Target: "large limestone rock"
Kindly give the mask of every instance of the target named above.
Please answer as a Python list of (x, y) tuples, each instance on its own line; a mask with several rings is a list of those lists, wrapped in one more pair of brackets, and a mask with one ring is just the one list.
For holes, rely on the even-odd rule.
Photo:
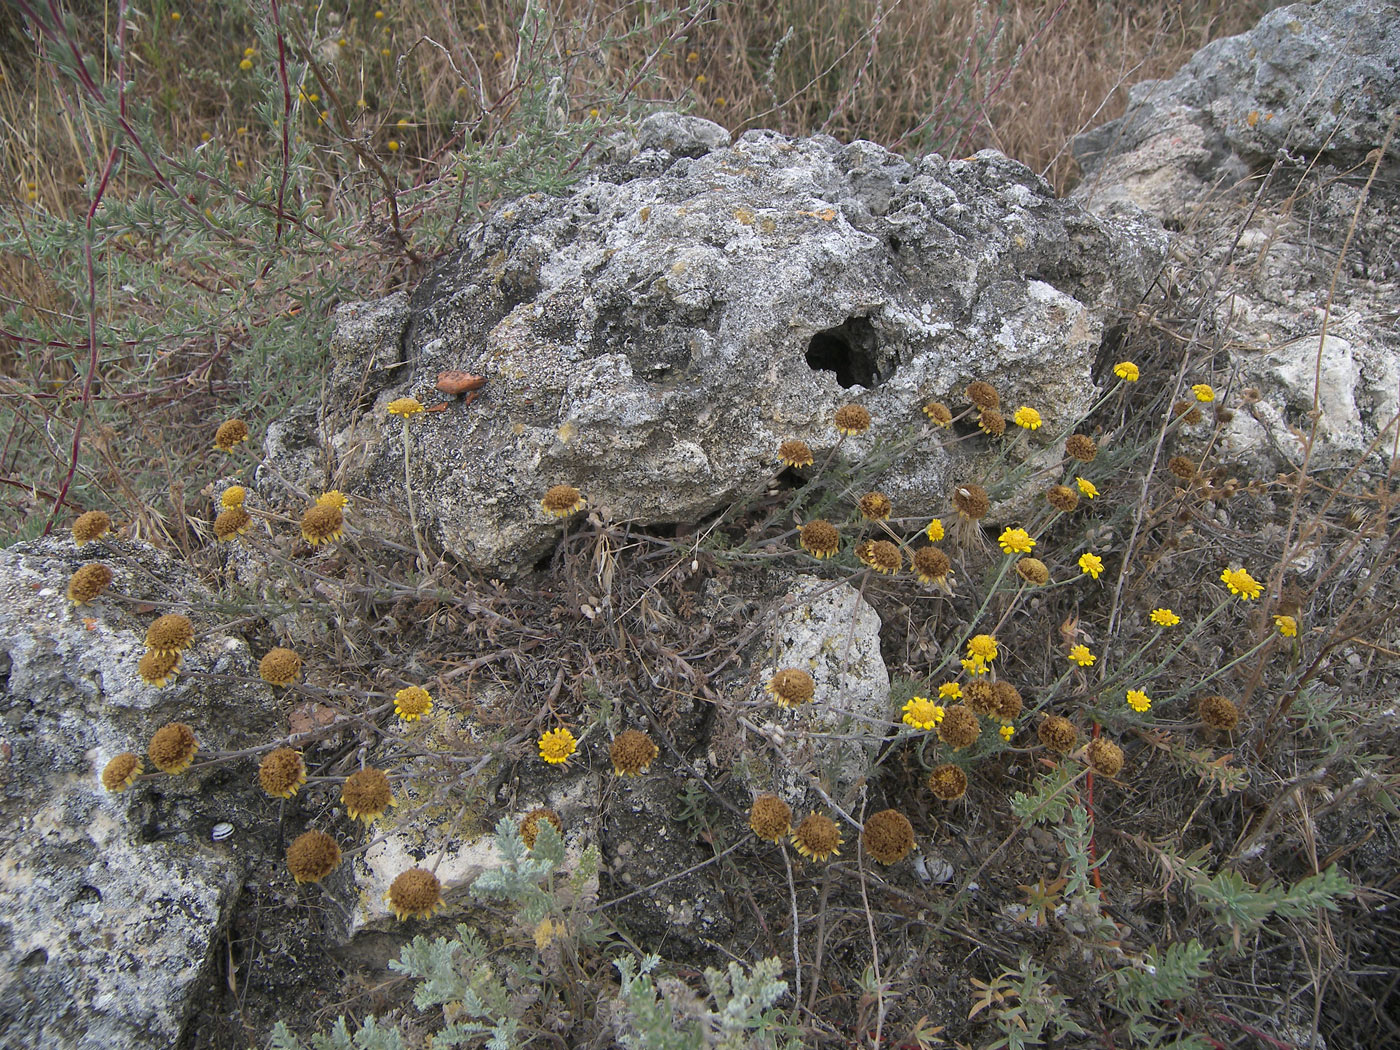
[[(202, 741), (202, 754), (260, 743), (275, 720), (270, 694), (255, 683), (258, 676), (243, 641), (209, 631), (208, 596), (188, 569), (142, 544), (106, 540), (77, 550), (66, 537), (19, 545), (0, 552), (0, 938), (0, 1045), (9, 1048), (167, 1048), (178, 1042), (210, 975), (211, 952), (253, 855), (277, 835), (245, 767), (233, 775), (228, 767), (139, 783), (120, 795), (104, 792), (97, 778), (107, 760), (123, 750), (143, 754), (151, 733), (169, 720), (185, 721)], [(185, 654), (185, 674), (162, 690), (143, 683), (136, 671), (148, 623), (168, 605), (190, 614), (197, 627), (196, 644)], [(85, 607), (73, 607), (64, 597), (68, 579), (77, 566), (100, 559), (116, 573), (110, 594)], [(211, 828), (221, 821), (236, 826), (233, 838), (211, 842)]]
[[(1007, 399), (1039, 408), (1049, 435), (1092, 403), (1094, 359), (1113, 311), (1135, 306), (1159, 265), (1164, 237), (1138, 218), (1103, 220), (1059, 199), (1030, 171), (992, 151), (954, 162), (935, 155), (912, 161), (870, 143), (747, 132), (735, 144), (714, 124), (662, 114), (563, 199), (533, 195), (506, 203), (473, 230), (411, 298), (343, 308), (332, 347), (334, 380), (318, 425), (303, 428), (308, 443), (324, 432), (339, 456), (338, 482), (389, 505), (404, 507), (403, 428), (383, 411), (389, 399), (409, 394), (445, 403), (432, 389), (439, 370), (462, 369), (490, 377), (485, 394), (467, 409), (456, 402), (411, 424), (410, 478), (419, 514), (444, 547), (485, 569), (505, 574), (529, 567), (549, 546), (559, 529), (538, 508), (545, 489), (559, 482), (577, 485), (593, 507), (648, 525), (692, 521), (755, 489), (775, 471), (775, 448), (789, 436), (807, 440), (820, 455), (836, 440), (830, 414), (842, 402), (859, 400), (878, 422), (857, 447), (913, 431), (925, 400), (953, 397), (975, 378), (996, 381)], [(945, 495), (951, 465), (943, 454), (922, 453), (891, 464), (890, 497), (925, 501)], [(309, 490), (318, 484), (289, 445), (264, 470)]]
[(1076, 139), (1075, 151), (1087, 175), (1073, 197), (1106, 214), (1137, 205), (1180, 232), (1161, 284), (1207, 317), (1203, 332), (1223, 348), (1214, 359), (1199, 354), (1200, 368), (1188, 381), (1213, 380), (1234, 412), (1217, 437), (1208, 424), (1182, 433), (1182, 452), (1210, 453), (1250, 477), (1326, 467), (1386, 471), (1400, 399), (1400, 333), (1393, 322), (1400, 299), (1400, 248), (1394, 230), (1400, 207), (1395, 160), (1384, 160), (1368, 192), (1365, 187), (1400, 101), (1400, 4), (1392, 0), (1325, 0), (1273, 10), (1250, 32), (1203, 47), (1172, 79), (1135, 85), (1126, 116)]

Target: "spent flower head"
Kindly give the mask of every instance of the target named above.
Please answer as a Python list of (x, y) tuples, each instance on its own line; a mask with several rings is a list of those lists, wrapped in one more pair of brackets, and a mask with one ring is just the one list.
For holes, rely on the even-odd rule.
[(548, 489), (541, 502), (541, 506), (545, 513), (552, 517), (566, 517), (580, 511), (587, 503), (575, 486), (564, 484), (557, 484)]
[(812, 450), (806, 442), (795, 439), (790, 439), (782, 442), (779, 448), (778, 458), (786, 467), (795, 468), (811, 466), (814, 461)]
[(871, 426), (871, 418), (869, 412), (862, 406), (855, 404), (846, 404), (837, 409), (834, 416), (834, 422), (838, 432), (844, 435), (856, 435), (864, 432)]

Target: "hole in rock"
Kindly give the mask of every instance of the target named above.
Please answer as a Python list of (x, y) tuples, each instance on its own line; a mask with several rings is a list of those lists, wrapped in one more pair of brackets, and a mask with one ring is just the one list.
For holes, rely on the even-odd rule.
[(807, 363), (813, 370), (826, 370), (835, 373), (838, 382), (844, 389), (857, 385), (869, 388), (879, 385), (891, 376), (898, 362), (893, 353), (881, 354), (875, 327), (867, 317), (855, 316), (849, 318), (840, 325), (816, 333), (811, 339), (806, 354)]

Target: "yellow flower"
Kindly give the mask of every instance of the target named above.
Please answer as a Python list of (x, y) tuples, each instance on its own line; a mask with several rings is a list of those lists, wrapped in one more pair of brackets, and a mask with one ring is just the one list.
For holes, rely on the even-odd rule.
[(418, 399), (411, 397), (405, 397), (392, 400), (387, 407), (389, 414), (400, 416), (406, 420), (425, 411), (425, 407)]
[(930, 542), (936, 543), (942, 541), (945, 536), (945, 531), (944, 526), (940, 518), (933, 518), (926, 529), (926, 534)]
[(1080, 644), (1072, 647), (1067, 655), (1069, 659), (1082, 667), (1092, 666), (1096, 661), (1096, 656), (1089, 650), (1087, 646)]
[(1114, 374), (1121, 379), (1130, 382), (1136, 382), (1140, 377), (1139, 367), (1134, 363), (1130, 361), (1124, 361), (1116, 364), (1113, 369)]
[(1214, 401), (1216, 396), (1212, 387), (1208, 384), (1200, 383), (1202, 384), (1196, 384), (1191, 387), (1192, 392), (1198, 401), (1202, 403), (1209, 403)]
[(954, 681), (940, 684), (938, 694), (939, 699), (961, 699), (963, 694), (960, 685)]
[(1298, 630), (1298, 625), (1296, 620), (1293, 616), (1287, 615), (1275, 615), (1274, 622), (1279, 631), (1283, 636), (1292, 638), (1297, 636)]
[(558, 728), (544, 733), (537, 742), (541, 759), (551, 764), (563, 764), (577, 751), (577, 740), (568, 728)]
[(945, 709), (924, 697), (914, 696), (902, 708), (904, 723), (917, 729), (926, 730), (934, 729), (945, 715)]
[(988, 672), (987, 662), (980, 657), (964, 658), (960, 662), (964, 672), (970, 675), (980, 675)]
[(1034, 430), (1042, 427), (1042, 419), (1037, 410), (1026, 406), (1022, 406), (1014, 412), (1013, 421), (1018, 425), (1026, 429)]
[(1076, 477), (1076, 483), (1080, 492), (1084, 496), (1089, 499), (1095, 499), (1100, 493), (1092, 482), (1081, 477)]
[(1005, 553), (1028, 553), (1036, 546), (1036, 541), (1030, 537), (1026, 530), (1019, 528), (1012, 529), (1008, 527), (999, 537), (998, 542)]
[(1103, 560), (1095, 554), (1086, 552), (1078, 559), (1078, 564), (1084, 574), (1090, 575), (1096, 581), (1104, 568)]
[(967, 644), (968, 657), (985, 662), (989, 662), (998, 658), (998, 643), (994, 636), (987, 634), (979, 634), (972, 637)]
[(1262, 592), (1262, 585), (1257, 581), (1244, 569), (1227, 569), (1221, 573), (1221, 579), (1227, 586), (1231, 592), (1245, 600), (1250, 600), (1258, 598)]
[(431, 711), (433, 704), (430, 694), (420, 686), (409, 686), (397, 691), (395, 695), (395, 712), (404, 722), (411, 722), (419, 719)]
[(390, 152), (396, 152), (401, 147), (397, 140), (390, 139), (386, 144), (387, 148)]
[(223, 509), (230, 509), (243, 506), (246, 496), (246, 488), (240, 485), (232, 485), (221, 494), (220, 504)]
[(1009, 742), (1016, 731), (1012, 725), (1002, 725), (999, 730), (1002, 739)]
[(1180, 617), (1168, 608), (1158, 608), (1153, 610), (1150, 615), (1151, 621), (1158, 626), (1167, 627), (1176, 626), (1181, 622)]
[(1143, 690), (1129, 690), (1126, 694), (1127, 702), (1132, 709), (1140, 713), (1145, 712), (1151, 707), (1151, 701)]
[(316, 504), (321, 505), (332, 505), (343, 511), (348, 505), (348, 499), (343, 493), (338, 490), (330, 490), (317, 497)]
[(239, 64), (239, 68), (244, 71), (252, 70), (253, 66), (253, 62), (248, 58), (243, 58)]

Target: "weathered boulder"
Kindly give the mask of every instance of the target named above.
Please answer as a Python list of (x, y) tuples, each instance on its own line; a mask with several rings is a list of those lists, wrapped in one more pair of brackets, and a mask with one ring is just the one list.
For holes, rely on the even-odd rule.
[[(107, 760), (126, 750), (144, 756), (150, 735), (167, 721), (185, 721), (201, 740), (201, 755), (260, 743), (277, 718), (242, 640), (205, 631), (212, 618), (201, 615), (210, 598), (189, 569), (143, 544), (107, 539), (77, 550), (67, 538), (24, 543), (0, 552), (0, 956), (0, 1045), (9, 1048), (169, 1047), (179, 1039), (211, 974), (211, 959), (225, 916), (256, 853), (274, 846), (277, 830), (247, 768), (217, 767), (143, 781), (117, 795), (104, 790), (98, 778)], [(136, 673), (148, 624), (159, 612), (186, 611), (196, 623), (196, 637), (176, 682), (158, 690)], [(103, 561), (116, 575), (108, 593), (87, 606), (73, 607), (64, 596), (71, 572), (90, 561)], [(235, 825), (233, 838), (211, 842), (211, 829), (221, 821)]]
[[(1393, 0), (1325, 0), (1275, 9), (1250, 32), (1206, 45), (1172, 79), (1136, 85), (1126, 115), (1076, 139), (1075, 152), (1086, 174), (1073, 196), (1105, 215), (1135, 204), (1180, 232), (1162, 284), (1209, 314), (1204, 330), (1222, 350), (1187, 382), (1209, 380), (1220, 386), (1233, 415), (1215, 438), (1209, 424), (1185, 435), (1185, 450), (1212, 450), (1254, 476), (1309, 467), (1348, 467), (1363, 460), (1383, 470), (1392, 442), (1379, 437), (1400, 411), (1400, 333), (1393, 322), (1400, 299), (1400, 243), (1393, 234), (1400, 209), (1396, 161), (1384, 159), (1379, 148), (1393, 128), (1400, 91), (1400, 4)], [(1365, 186), (1379, 158), (1378, 179)]]
[[(447, 550), (503, 575), (529, 567), (549, 547), (559, 528), (538, 506), (544, 491), (558, 482), (577, 485), (592, 506), (648, 525), (692, 521), (754, 490), (775, 472), (777, 444), (796, 436), (822, 454), (836, 441), (831, 412), (846, 400), (862, 402), (877, 422), (856, 448), (914, 431), (927, 399), (955, 399), (971, 379), (993, 380), (1012, 403), (1031, 403), (1043, 413), (1047, 435), (1089, 406), (1096, 392), (1091, 369), (1110, 315), (1136, 304), (1159, 266), (1164, 236), (1139, 218), (1101, 220), (1059, 199), (1029, 170), (992, 151), (953, 162), (932, 154), (914, 162), (870, 143), (747, 132), (730, 147), (721, 128), (671, 116), (652, 117), (623, 159), (600, 166), (564, 199), (532, 195), (503, 204), (414, 292), (407, 315), (398, 301), (343, 308), (332, 348), (336, 381), (324, 412), (345, 485), (386, 505), (404, 506), (403, 427), (383, 411), (389, 399), (410, 394), (445, 406), (411, 422), (410, 478), (419, 515)], [(944, 495), (951, 466), (944, 453), (918, 452), (890, 464), (889, 496), (924, 501)], [(484, 395), (467, 409), (431, 389), (440, 370), (461, 369), (489, 377)], [(311, 488), (291, 455), (271, 458), (264, 468)]]

